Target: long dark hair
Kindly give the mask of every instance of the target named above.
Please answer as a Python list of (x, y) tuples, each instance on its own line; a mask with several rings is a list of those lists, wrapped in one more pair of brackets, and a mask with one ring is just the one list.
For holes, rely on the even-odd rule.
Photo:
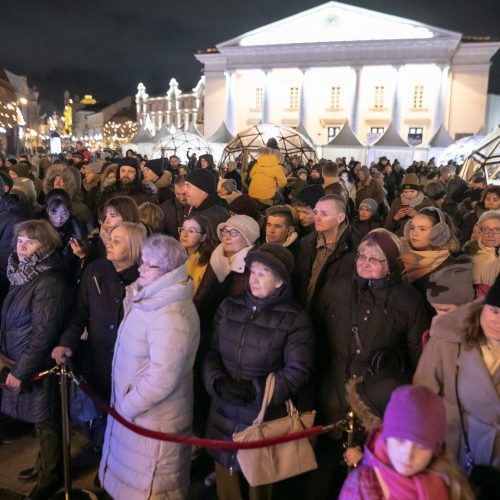
[(215, 234), (213, 230), (209, 220), (205, 215), (201, 214), (196, 214), (186, 218), (185, 220), (192, 220), (196, 222), (200, 227), (202, 233), (206, 235), (205, 240), (201, 242), (198, 248), (198, 252), (200, 255), (199, 261), (199, 265), (205, 265), (209, 263), (212, 252), (219, 243), (218, 239)]

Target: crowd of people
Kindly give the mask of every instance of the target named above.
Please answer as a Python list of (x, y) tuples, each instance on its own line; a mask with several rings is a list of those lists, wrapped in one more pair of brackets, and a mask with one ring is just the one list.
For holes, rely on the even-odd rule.
[[(33, 381), (36, 373), (67, 362), (87, 381), (96, 393), (130, 422), (150, 430), (232, 441), (233, 434), (251, 425), (259, 413), (268, 375), (275, 374), (275, 388), (264, 420), (286, 416), (289, 398), (300, 411), (317, 410), (316, 423), (325, 425), (351, 418), (355, 430), (348, 439), (342, 426), (320, 437), (313, 443), (318, 469), (287, 481), (297, 498), (318, 499), (336, 498), (466, 499), (498, 492), (500, 450), (500, 185), (489, 185), (481, 173), (463, 181), (453, 164), (436, 167), (432, 161), (404, 166), (385, 157), (369, 166), (342, 158), (305, 162), (299, 157), (284, 157), (273, 138), (248, 162), (240, 159), (216, 167), (212, 155), (191, 156), (185, 166), (177, 155), (152, 161), (130, 150), (123, 156), (109, 152), (89, 152), (81, 142), (66, 155), (0, 158), (0, 293), (1, 315), (0, 372), (2, 426), (11, 419), (34, 423), (40, 449), (34, 466), (19, 473), (19, 480), (36, 482), (29, 498), (47, 498), (62, 485), (61, 442), (57, 382), (52, 376)], [(191, 466), (201, 450), (141, 436), (102, 414), (92, 421), (90, 437), (101, 458), (97, 482), (114, 499), (187, 498)], [(236, 452), (206, 449), (215, 466), (205, 484), (215, 483), (218, 499), (277, 499), (283, 484), (250, 486), (241, 471)]]

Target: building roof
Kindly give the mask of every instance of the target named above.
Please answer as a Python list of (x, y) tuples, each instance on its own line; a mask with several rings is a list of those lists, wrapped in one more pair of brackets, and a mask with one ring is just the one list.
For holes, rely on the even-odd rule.
[(365, 147), (359, 140), (354, 133), (348, 122), (347, 121), (339, 132), (326, 146), (329, 147)]
[(384, 133), (372, 146), (374, 148), (410, 148), (409, 144), (404, 141), (396, 130), (392, 123), (391, 123), (388, 128)]
[(436, 132), (429, 142), (428, 146), (432, 148), (446, 148), (454, 142), (453, 140), (445, 128), (443, 123)]
[(227, 144), (232, 141), (234, 137), (228, 129), (225, 123), (226, 122), (222, 122), (220, 126), (214, 134), (207, 139), (209, 143), (220, 143)]

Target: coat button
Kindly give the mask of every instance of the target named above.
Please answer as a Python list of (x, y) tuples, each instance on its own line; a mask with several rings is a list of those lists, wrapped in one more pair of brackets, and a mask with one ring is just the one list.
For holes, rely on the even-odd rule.
[(360, 354), (360, 350), (358, 348), (356, 351), (356, 354)]
[(368, 317), (366, 316), (362, 319), (365, 321), (369, 320), (368, 319)]
[(370, 314), (370, 310), (368, 310), (367, 309), (366, 314)]
[(109, 326), (109, 330), (112, 331), (115, 329), (115, 325), (114, 324), (110, 324)]

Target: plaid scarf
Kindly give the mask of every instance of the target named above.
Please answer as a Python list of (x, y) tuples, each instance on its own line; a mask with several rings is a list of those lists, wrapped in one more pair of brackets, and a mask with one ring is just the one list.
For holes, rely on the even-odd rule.
[(36, 252), (33, 253), (20, 262), (16, 250), (9, 256), (7, 270), (7, 276), (11, 285), (22, 285), (31, 281), (47, 270), (53, 267), (53, 262), (50, 262), (50, 257), (52, 256), (53, 252), (43, 256)]

